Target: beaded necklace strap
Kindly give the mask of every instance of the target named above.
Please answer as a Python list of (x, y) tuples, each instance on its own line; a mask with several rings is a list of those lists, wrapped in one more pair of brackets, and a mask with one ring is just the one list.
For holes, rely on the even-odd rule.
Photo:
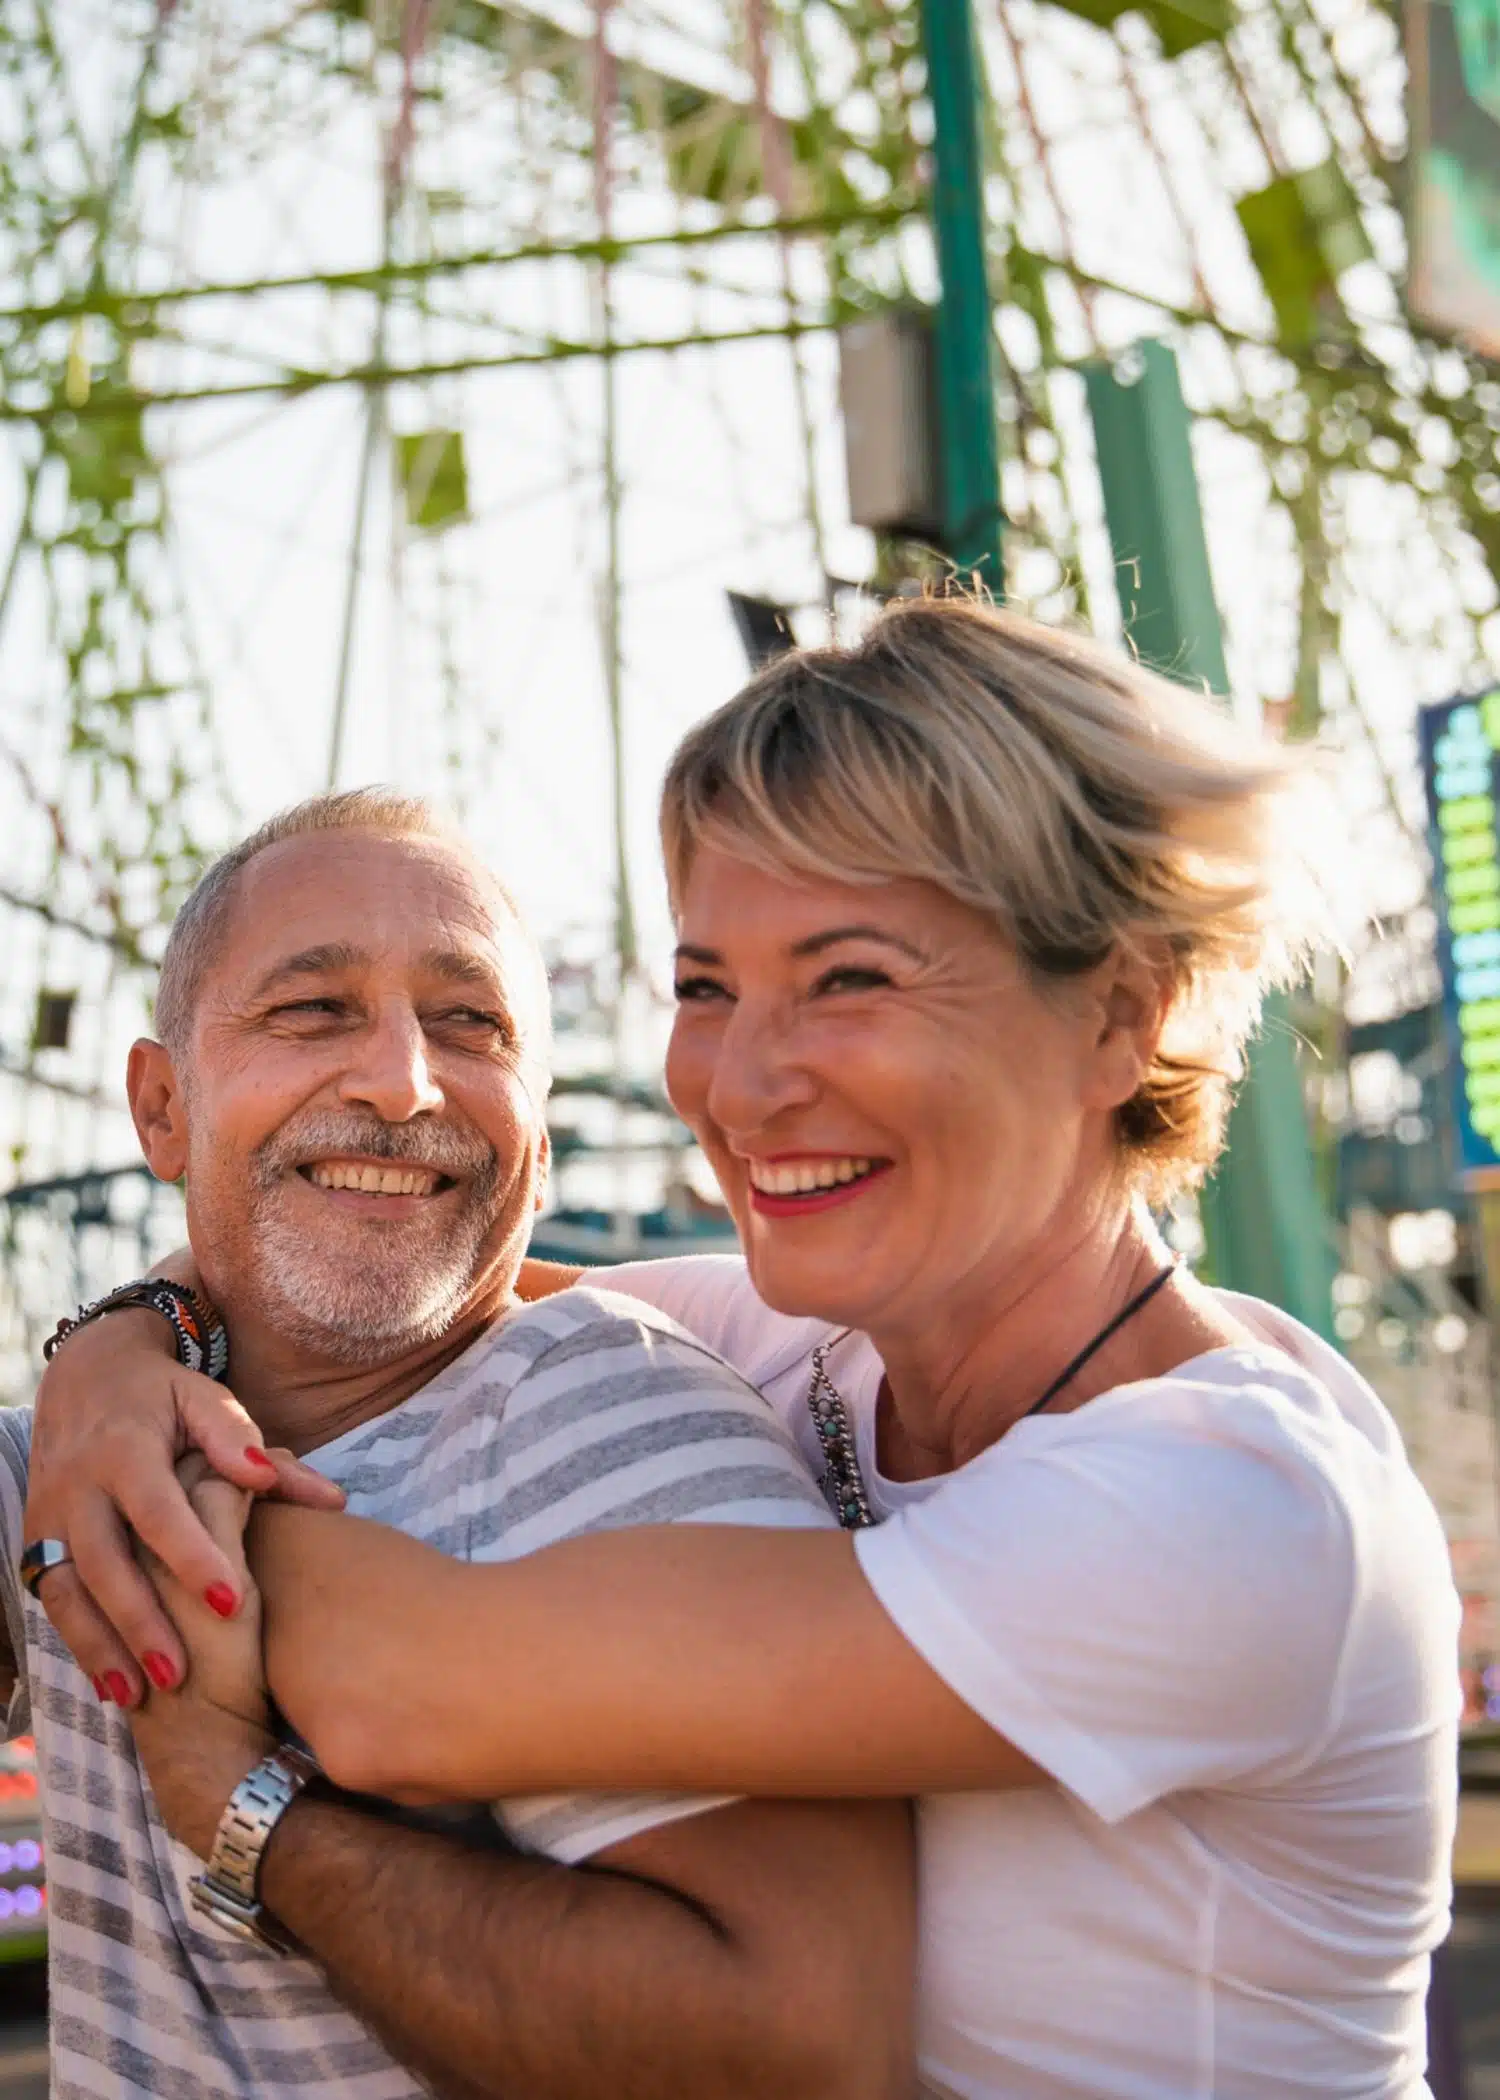
[(859, 1462), (857, 1447), (846, 1404), (826, 1371), (826, 1355), (846, 1335), (840, 1335), (812, 1350), (813, 1371), (806, 1401), (823, 1451), (825, 1466), (819, 1485), (841, 1527), (850, 1530), (871, 1526), (875, 1521)]
[[(824, 1471), (818, 1484), (841, 1527), (850, 1530), (868, 1527), (876, 1522), (861, 1469), (856, 1440), (846, 1404), (827, 1372), (826, 1357), (853, 1330), (847, 1330), (812, 1350), (812, 1373), (806, 1401), (824, 1455)], [(1036, 1415), (1065, 1387), (1114, 1334), (1172, 1280), (1178, 1267), (1175, 1261), (1160, 1270), (1142, 1290), (1092, 1338), (1027, 1410), (1027, 1417)]]

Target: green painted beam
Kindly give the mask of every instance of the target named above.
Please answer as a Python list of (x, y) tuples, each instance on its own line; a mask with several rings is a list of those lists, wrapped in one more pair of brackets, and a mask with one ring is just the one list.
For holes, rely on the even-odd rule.
[[(1114, 366), (1088, 367), (1086, 385), (1121, 605), (1132, 641), (1145, 661), (1182, 680), (1227, 696), (1228, 679), (1191, 447), (1191, 425), (1173, 352), (1160, 342), (1145, 342)], [(1335, 1268), (1331, 1235), (1321, 1204), (1291, 1026), (1283, 999), (1270, 999), (1230, 1118), (1227, 1151), (1200, 1198), (1208, 1249), (1206, 1271), (1216, 1283), (1272, 1301), (1327, 1339), (1333, 1339), (1331, 1287)]]
[(997, 597), (1003, 594), (1002, 522), (993, 363), (993, 321), (986, 266), (980, 112), (981, 78), (968, 0), (924, 0), (922, 14), (934, 132), (932, 214), (942, 286), (937, 322), (937, 382), (946, 551), (963, 573), (975, 573)]

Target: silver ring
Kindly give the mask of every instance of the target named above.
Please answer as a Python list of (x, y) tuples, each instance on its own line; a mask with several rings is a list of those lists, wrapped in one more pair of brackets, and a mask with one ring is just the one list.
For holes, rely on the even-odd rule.
[(73, 1557), (66, 1541), (54, 1539), (42, 1539), (25, 1546), (17, 1564), (20, 1581), (32, 1596), (36, 1597), (39, 1582), (46, 1573), (58, 1567), (71, 1564)]

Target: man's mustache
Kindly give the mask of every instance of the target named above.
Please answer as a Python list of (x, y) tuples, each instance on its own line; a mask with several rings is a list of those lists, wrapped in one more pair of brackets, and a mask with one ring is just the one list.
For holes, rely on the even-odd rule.
[(292, 1170), (312, 1159), (346, 1156), (385, 1160), (482, 1185), (497, 1178), (498, 1162), (495, 1149), (477, 1134), (447, 1124), (422, 1121), (392, 1125), (373, 1115), (322, 1110), (289, 1121), (262, 1143), (252, 1158), (252, 1175), (260, 1188), (270, 1188)]

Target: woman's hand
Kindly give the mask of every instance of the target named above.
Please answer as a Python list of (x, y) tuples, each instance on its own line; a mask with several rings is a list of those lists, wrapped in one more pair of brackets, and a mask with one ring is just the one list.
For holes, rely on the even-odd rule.
[(74, 1561), (45, 1575), (37, 1593), (53, 1625), (85, 1671), (122, 1705), (133, 1706), (143, 1693), (146, 1669), (180, 1682), (189, 1662), (177, 1630), (132, 1551), (132, 1533), (166, 1566), (184, 1590), (225, 1615), (238, 1608), (245, 1580), (242, 1555), (231, 1558), (205, 1527), (172, 1470), (179, 1457), (199, 1450), (213, 1471), (236, 1487), (326, 1509), (342, 1506), (341, 1491), (284, 1452), (267, 1451), (253, 1421), (225, 1387), (177, 1364), (168, 1323), (149, 1309), (124, 1309), (81, 1328), (57, 1350), (38, 1387), (25, 1526), (26, 1541), (50, 1538), (66, 1541)]
[(142, 1564), (190, 1655), (190, 1675), (181, 1691), (153, 1689), (144, 1705), (131, 1714), (131, 1729), (161, 1815), (171, 1833), (206, 1859), (226, 1803), (237, 1784), (275, 1744), (263, 1669), (259, 1596), (244, 1560), (243, 1533), (253, 1496), (217, 1477), (196, 1452), (178, 1464), (175, 1477), (193, 1512), (232, 1570), (239, 1608), (227, 1619), (210, 1610), (196, 1594), (185, 1591), (165, 1565), (143, 1550)]
[[(260, 1594), (246, 1560), (244, 1535), (255, 1496), (215, 1475), (204, 1455), (195, 1451), (178, 1462), (173, 1472), (195, 1518), (229, 1565), (238, 1605), (229, 1617), (209, 1607), (199, 1595), (185, 1589), (165, 1563), (143, 1546), (137, 1554), (163, 1609), (169, 1614), (188, 1654), (191, 1697), (175, 1701), (182, 1709), (195, 1702), (211, 1704), (265, 1732), (272, 1728), (262, 1649), (262, 1611)], [(176, 1688), (168, 1688), (165, 1700), (157, 1700), (154, 1686), (149, 1703), (171, 1710)]]

